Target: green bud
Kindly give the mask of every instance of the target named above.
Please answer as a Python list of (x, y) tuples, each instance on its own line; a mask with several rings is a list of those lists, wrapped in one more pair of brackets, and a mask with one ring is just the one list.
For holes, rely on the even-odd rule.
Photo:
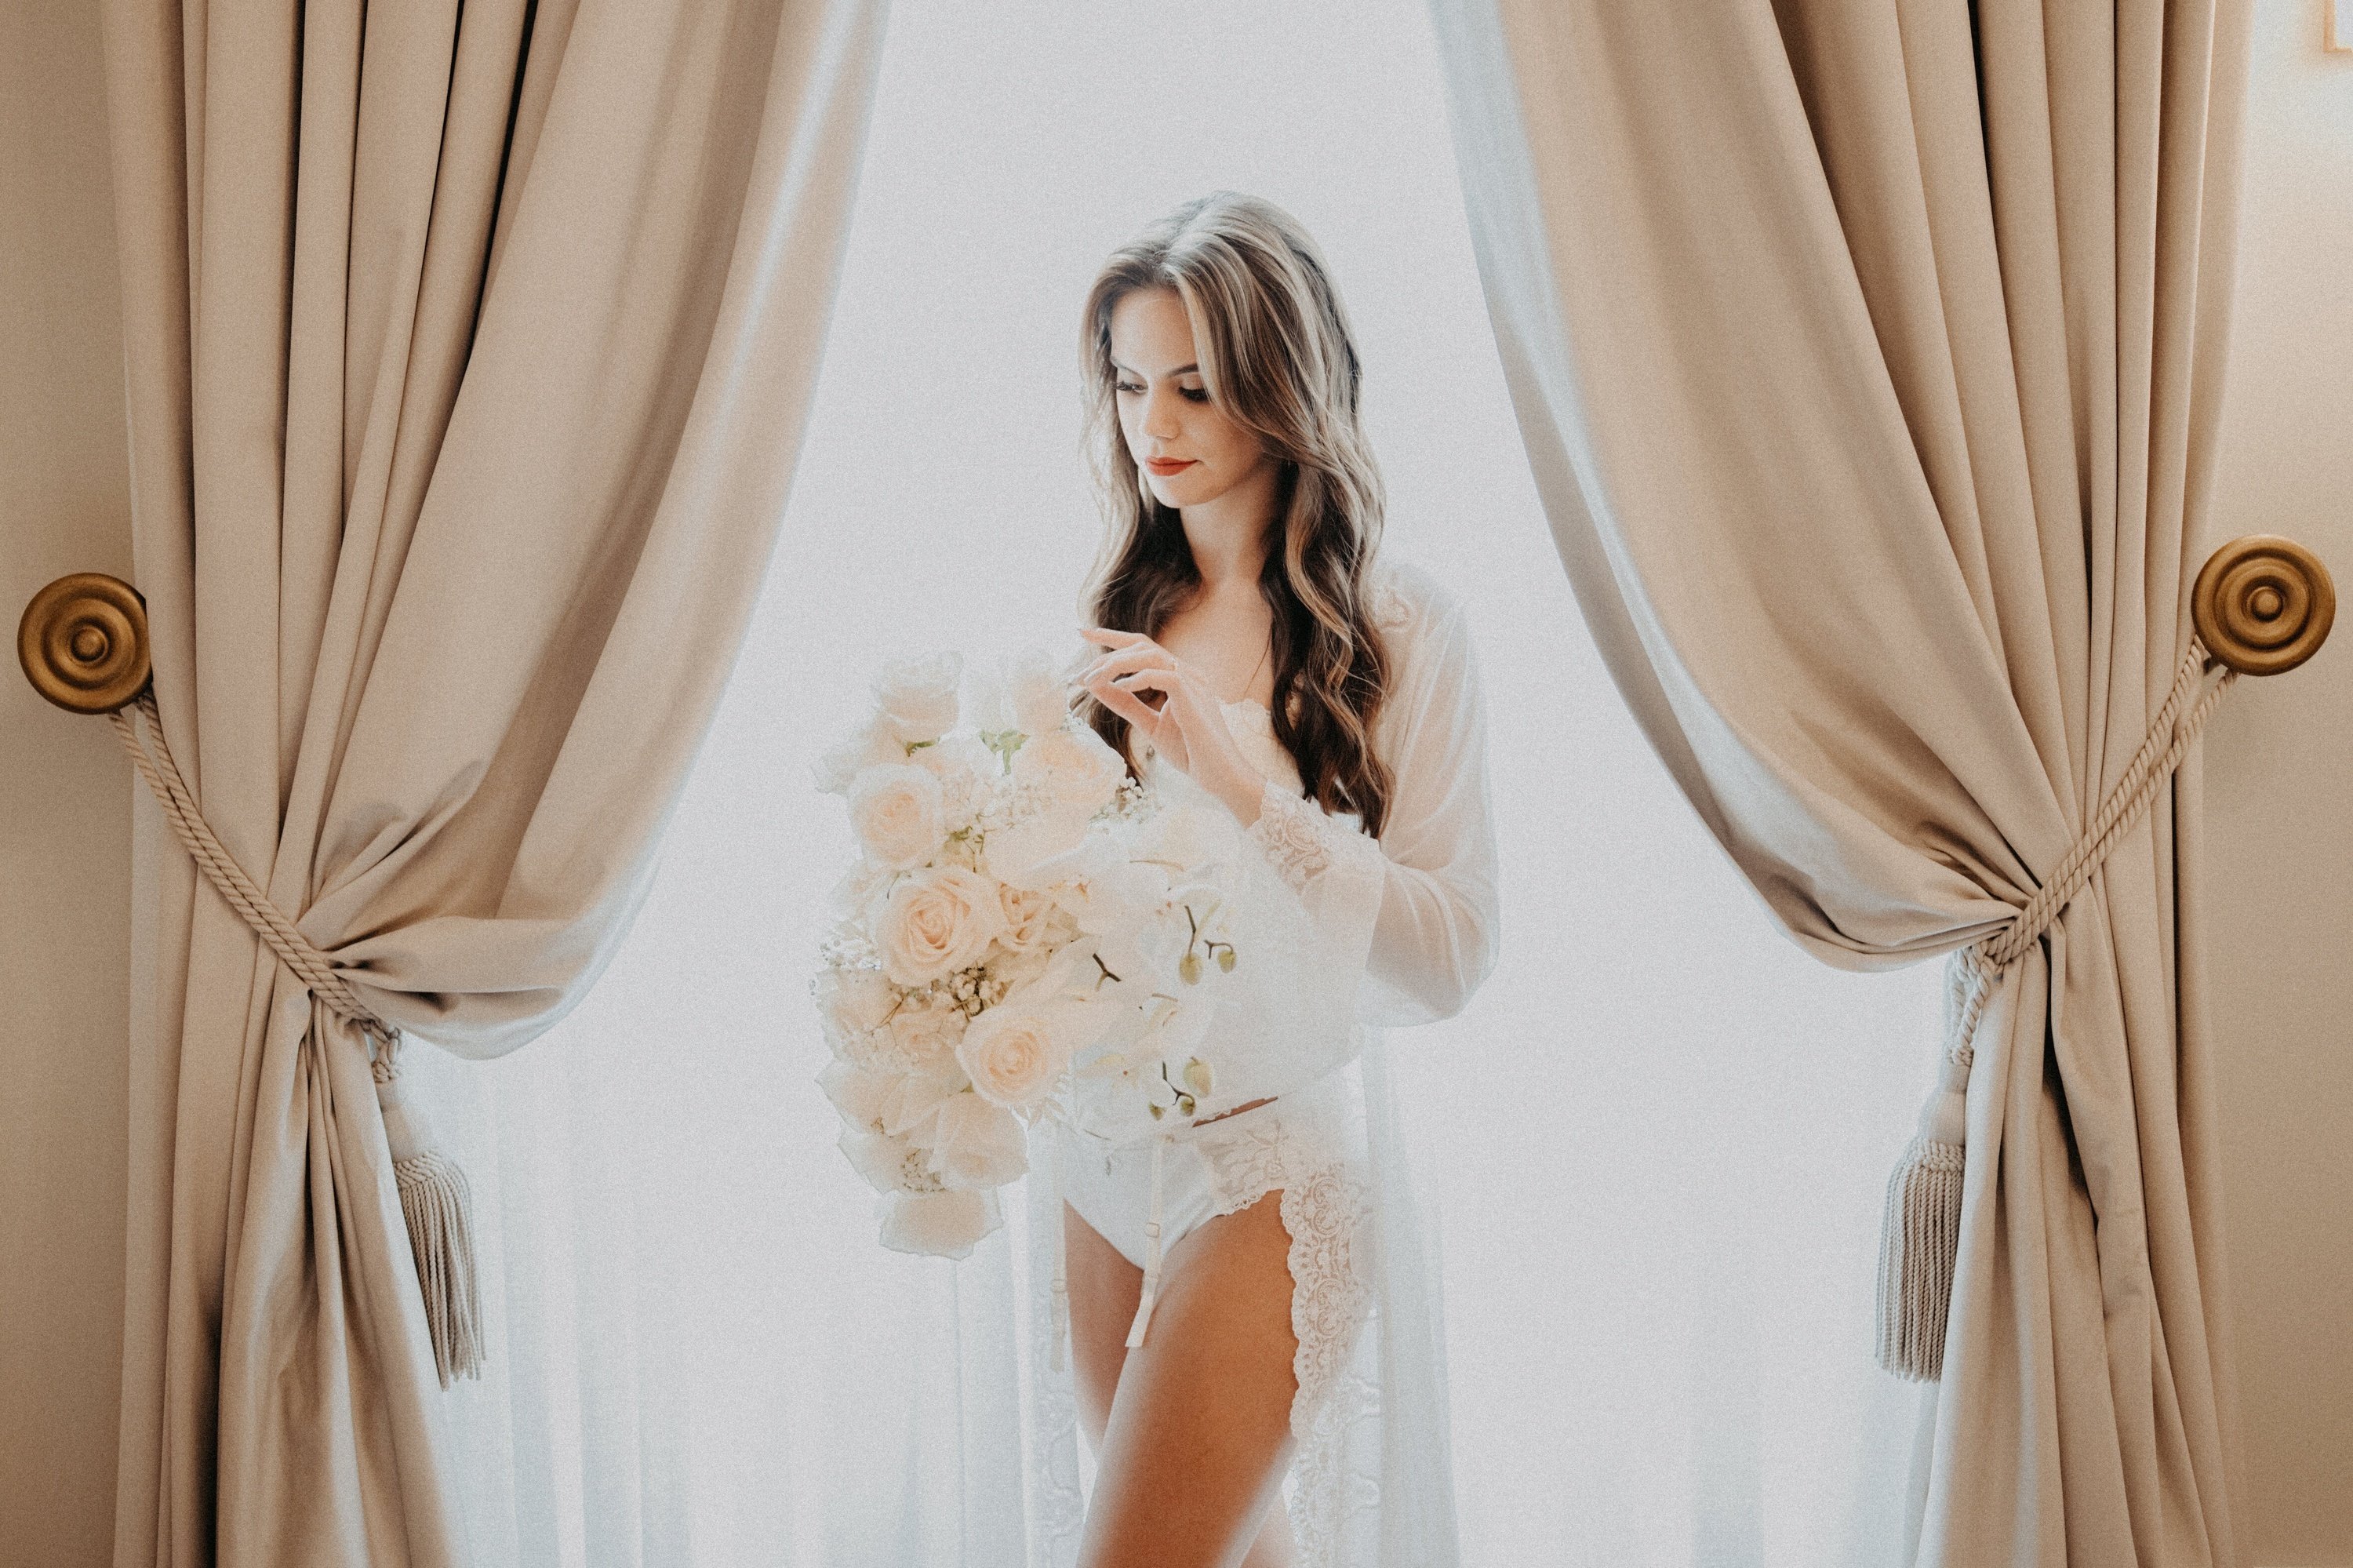
[(1190, 1117), (1196, 1108), (1196, 1101), (1191, 1095), (1180, 1095), (1176, 1103), (1179, 1113)]
[(1180, 960), (1178, 968), (1180, 979), (1187, 984), (1198, 983), (1202, 974), (1202, 966), (1198, 954), (1188, 951)]
[(1219, 948), (1217, 956), (1217, 961), (1221, 971), (1231, 972), (1237, 961), (1234, 948), (1229, 945)]

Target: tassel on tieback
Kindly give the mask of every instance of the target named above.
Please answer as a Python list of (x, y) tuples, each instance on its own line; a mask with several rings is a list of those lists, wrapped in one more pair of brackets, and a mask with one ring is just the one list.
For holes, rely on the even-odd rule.
[(199, 871), (322, 1006), (367, 1034), (375, 1053), (372, 1069), (404, 1214), (417, 1264), (438, 1375), (445, 1389), (458, 1375), (477, 1376), (483, 1361), (467, 1181), (459, 1167), (432, 1147), (420, 1115), (405, 1104), (397, 1089), (399, 1032), (370, 1011), (329, 957), (316, 948), (228, 853), (208, 824), (172, 754), (152, 690), (109, 715), (138, 771)]
[(1957, 1257), (1965, 1163), (1962, 1146), (1915, 1137), (1891, 1179), (1883, 1224), (1877, 1308), (1880, 1364), (1889, 1372), (1914, 1381), (1935, 1381), (1941, 1376), (1946, 1324), (1949, 1312)]
[(485, 1359), (472, 1234), (470, 1188), (460, 1167), (434, 1146), (425, 1118), (406, 1102), (399, 1090), (398, 1034), (378, 1044), (373, 1069), (400, 1202), (415, 1260), (439, 1381), (446, 1389), (459, 1377), (478, 1377)]
[(1880, 1362), (1887, 1371), (1915, 1381), (1940, 1379), (1957, 1266), (1967, 1143), (1967, 1094), (1977, 1029), (1995, 982), (2038, 943), (2164, 787), (2237, 672), (2229, 666), (2211, 671), (2204, 641), (2192, 636), (2178, 662), (2175, 681), (2142, 742), (2080, 836), (2025, 904), (1996, 935), (1953, 954), (1947, 969), (1945, 1064), (1939, 1086), (1922, 1113), (1919, 1129), (1890, 1182), (1883, 1221), (1877, 1310)]
[(1945, 1066), (1938, 1088), (1923, 1111), (1920, 1126), (1889, 1181), (1883, 1224), (1876, 1308), (1879, 1364), (1888, 1372), (1916, 1382), (1940, 1379), (1958, 1255), (1967, 1138), (1966, 1090), (1974, 1053), (1972, 1041), (1992, 982), (1978, 948), (1955, 952), (1947, 967)]

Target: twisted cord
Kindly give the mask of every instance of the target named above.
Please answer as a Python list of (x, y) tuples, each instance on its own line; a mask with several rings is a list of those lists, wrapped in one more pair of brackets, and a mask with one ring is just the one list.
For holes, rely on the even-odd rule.
[[(205, 821), (166, 742), (154, 697), (152, 691), (142, 693), (130, 707), (109, 715), (133, 762), (188, 853), (210, 883), (284, 963), (330, 1010), (371, 1035), (379, 1043), (374, 1069), (377, 1082), (387, 1081), (396, 1071), (397, 1031), (366, 1006), (327, 956), (315, 948), (230, 855)], [(132, 715), (132, 708), (147, 721), (143, 727)]]
[(445, 1389), (459, 1377), (478, 1376), (484, 1361), (484, 1339), (473, 1244), (470, 1192), (461, 1169), (433, 1147), (420, 1117), (402, 1101), (397, 1085), (400, 1032), (367, 1007), (331, 959), (316, 948), (231, 856), (206, 822), (168, 747), (152, 690), (110, 716), (129, 754), (189, 854), (209, 882), (287, 967), (332, 1012), (367, 1033), (373, 1041), (371, 1067), (398, 1197), (408, 1234), (437, 1372)]
[(1967, 1090), (1973, 1061), (1975, 1033), (1999, 976), (2032, 948), (2105, 861), (2125, 832), (2140, 819), (2179, 763), (2237, 672), (2227, 669), (2208, 684), (2203, 641), (2193, 636), (2181, 658), (2175, 680), (2140, 745), (2084, 831), (2027, 902), (1993, 935), (1956, 952), (1955, 1003), (1948, 1017), (1945, 1072), (1922, 1117), (1921, 1127), (1890, 1180), (1883, 1225), (1877, 1305), (1880, 1364), (1898, 1375), (1917, 1380), (1940, 1379), (1957, 1266), (1965, 1182)]
[(1991, 981), (2042, 938), (2069, 902), (2086, 886), (2122, 835), (2138, 821), (2179, 764), (2238, 672), (2224, 666), (2210, 683), (2205, 679), (2209, 652), (2202, 641), (2193, 635), (2179, 662), (2175, 681), (2136, 753), (2087, 827), (2049, 876), (2000, 931), (1971, 947), (1965, 960), (1972, 971), (1949, 1053), (1965, 1067), (1971, 1053), (1975, 1029), (1992, 990)]

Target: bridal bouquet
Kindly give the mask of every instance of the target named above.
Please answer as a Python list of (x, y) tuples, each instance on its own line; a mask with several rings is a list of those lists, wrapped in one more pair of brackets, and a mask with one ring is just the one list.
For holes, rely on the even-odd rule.
[(868, 720), (815, 766), (817, 788), (844, 798), (860, 853), (833, 892), (834, 922), (811, 987), (833, 1057), (818, 1080), (846, 1123), (839, 1145), (854, 1168), (885, 1197), (880, 1239), (894, 1250), (962, 1257), (1002, 1222), (998, 1189), (1026, 1173), (1029, 1127), (1059, 1118), (1107, 1141), (1138, 1135), (1166, 1118), (1213, 1114), (1219, 1071), (1203, 1044), (1222, 980), (1238, 964), (1231, 915), (1245, 842), (1230, 812), (1194, 801), (1169, 802), (1128, 777), (1120, 754), (1071, 714), (1073, 689), (1037, 651), (976, 673), (968, 726), (960, 726), (963, 659), (953, 652), (885, 665)]

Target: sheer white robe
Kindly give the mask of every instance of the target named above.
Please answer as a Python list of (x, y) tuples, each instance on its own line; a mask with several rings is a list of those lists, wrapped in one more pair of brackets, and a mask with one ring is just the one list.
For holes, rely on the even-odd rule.
[[(1328, 1537), (1301, 1542), (1308, 1568), (1318, 1552), (1345, 1568), (1450, 1568), (1457, 1560), (1442, 1343), (1442, 1307), (1428, 1208), (1412, 1179), (1386, 1063), (1388, 1028), (1435, 1022), (1458, 1012), (1494, 965), (1499, 932), (1497, 871), (1485, 758), (1485, 715), (1473, 646), (1461, 604), (1420, 567), (1383, 556), (1372, 567), (1372, 614), (1392, 652), (1392, 690), (1374, 725), (1373, 745), (1395, 775), (1390, 817), (1376, 841), (1354, 813), (1329, 814), (1288, 786), (1280, 754), (1260, 760), (1271, 781), (1252, 838), (1274, 862), (1314, 866), (1295, 885), (1314, 921), (1321, 960), (1355, 978), (1355, 1056), (1332, 1069), (1363, 1105), (1374, 1218), (1373, 1308), (1339, 1383), (1335, 1452), (1295, 1457), (1286, 1489), (1293, 1515), (1328, 1522)], [(1033, 1568), (1062, 1568), (1075, 1561), (1082, 1510), (1074, 1390), (1068, 1356), (1057, 1366), (1050, 1285), (1062, 1201), (1052, 1160), (1039, 1160), (1027, 1179), (1029, 1234), (1024, 1469)], [(1270, 731), (1236, 725), (1242, 746), (1272, 745)], [(1324, 1497), (1301, 1497), (1302, 1487), (1329, 1489)]]

